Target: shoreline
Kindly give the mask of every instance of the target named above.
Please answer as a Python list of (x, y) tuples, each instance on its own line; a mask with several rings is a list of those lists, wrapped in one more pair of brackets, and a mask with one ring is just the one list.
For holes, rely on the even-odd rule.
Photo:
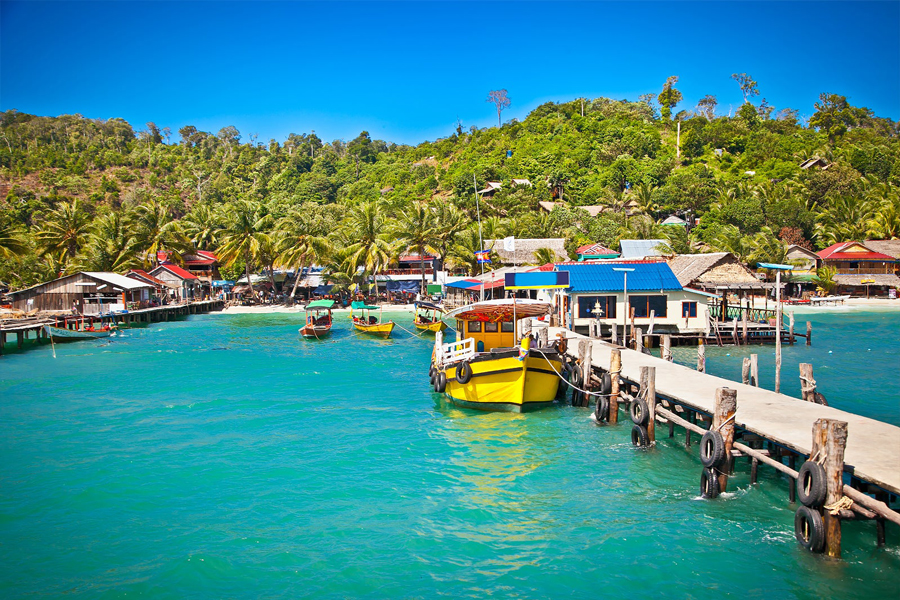
[[(296, 306), (290, 307), (282, 305), (257, 305), (255, 306), (231, 306), (212, 314), (305, 314), (305, 305)], [(415, 312), (415, 307), (412, 303), (405, 305), (394, 305), (384, 306), (383, 313), (407, 313), (411, 314)], [(333, 314), (350, 314), (351, 308), (335, 308), (331, 310)]]

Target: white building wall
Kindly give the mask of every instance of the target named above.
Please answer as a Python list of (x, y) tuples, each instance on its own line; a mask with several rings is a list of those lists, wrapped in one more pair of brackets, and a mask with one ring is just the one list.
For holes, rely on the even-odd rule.
[[(662, 292), (629, 292), (628, 296), (666, 296), (666, 316), (655, 315), (653, 320), (655, 331), (661, 329), (683, 333), (707, 332), (709, 325), (709, 309), (707, 296), (686, 290), (675, 290)], [(569, 293), (568, 322), (570, 319), (574, 328), (587, 328), (594, 318), (578, 318), (579, 299), (583, 297), (616, 296), (616, 314), (615, 319), (604, 317), (600, 319), (601, 324), (610, 326), (614, 323), (620, 325), (624, 323), (627, 316), (625, 308), (624, 293), (620, 292), (603, 292)], [(696, 317), (682, 317), (683, 302), (697, 302)], [(650, 323), (650, 317), (634, 318), (634, 325), (646, 330)], [(629, 324), (632, 320), (626, 319)]]

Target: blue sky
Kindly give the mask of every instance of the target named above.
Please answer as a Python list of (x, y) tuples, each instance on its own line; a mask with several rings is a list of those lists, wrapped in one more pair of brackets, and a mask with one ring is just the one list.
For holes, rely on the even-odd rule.
[(693, 108), (703, 95), (716, 94), (721, 114), (738, 108), (743, 100), (731, 73), (746, 72), (758, 82), (761, 95), (777, 108), (790, 107), (809, 117), (820, 91), (847, 95), (852, 105), (870, 107), (879, 116), (900, 119), (900, 2), (523, 2), (315, 2), (0, 2), (0, 108), (42, 115), (79, 114), (92, 118), (124, 118), (138, 130), (149, 120), (174, 131), (187, 124), (212, 133), (229, 124), (238, 127), (245, 141), (254, 132), (262, 142), (312, 130), (325, 140), (351, 139), (365, 128), (375, 138), (413, 144), (451, 134), (459, 118), (465, 127), (496, 125), (496, 112), (486, 101), (489, 90), (506, 88), (513, 103), (502, 117), (520, 119), (542, 102), (600, 97), (636, 99), (639, 94), (659, 92), (668, 75), (677, 75), (684, 100), (675, 110)]

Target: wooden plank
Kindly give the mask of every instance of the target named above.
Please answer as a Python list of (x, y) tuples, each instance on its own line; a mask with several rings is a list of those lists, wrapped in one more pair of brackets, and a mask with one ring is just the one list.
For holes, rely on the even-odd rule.
[[(822, 405), (808, 402), (756, 387), (697, 372), (692, 369), (627, 349), (620, 349), (622, 360), (622, 377), (633, 382), (640, 381), (640, 366), (656, 366), (656, 394), (707, 414), (713, 414), (715, 390), (720, 387), (728, 387), (736, 390), (741, 400), (735, 419), (736, 426), (804, 455), (809, 455), (811, 450), (810, 432), (814, 422), (821, 417), (845, 421), (853, 435), (849, 436), (844, 459), (856, 477), (900, 495), (900, 428), (892, 425)], [(610, 364), (613, 347), (605, 342), (596, 341), (593, 345), (593, 364)], [(581, 338), (579, 334), (556, 328), (552, 333), (565, 333), (569, 339)], [(576, 344), (569, 342), (569, 353), (574, 355), (573, 348)]]

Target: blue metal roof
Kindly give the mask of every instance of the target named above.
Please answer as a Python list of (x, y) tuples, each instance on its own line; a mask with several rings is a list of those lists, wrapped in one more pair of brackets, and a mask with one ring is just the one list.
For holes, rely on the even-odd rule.
[(612, 270), (616, 268), (634, 269), (628, 275), (628, 292), (651, 291), (671, 291), (683, 289), (667, 263), (662, 262), (652, 263), (611, 263), (558, 264), (556, 269), (570, 271), (570, 291), (575, 293), (588, 292), (618, 292), (623, 291), (625, 273)]
[(658, 239), (634, 240), (624, 239), (620, 240), (621, 256), (622, 259), (639, 259), (650, 256), (660, 256), (663, 254), (655, 248), (662, 244), (667, 244), (666, 240)]

